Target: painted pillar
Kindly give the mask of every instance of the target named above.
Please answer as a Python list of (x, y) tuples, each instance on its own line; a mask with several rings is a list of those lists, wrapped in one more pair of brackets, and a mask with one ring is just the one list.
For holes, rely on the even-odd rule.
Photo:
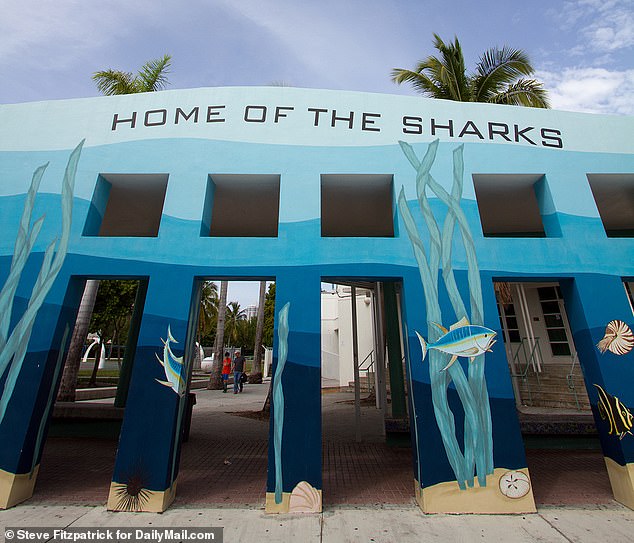
[(398, 419), (407, 418), (404, 381), (401, 346), (396, 290), (394, 282), (383, 282), (384, 290), (384, 304), (385, 310), (386, 332), (391, 398), (391, 413), (393, 418)]
[(302, 512), (320, 512), (322, 504), (321, 416), (320, 319), (320, 274), (314, 269), (299, 268), (276, 276), (276, 305), (273, 367), (266, 508), (267, 513)]
[[(83, 281), (69, 281), (68, 277), (58, 279), (56, 287), (37, 314), (27, 351), (21, 363), (16, 356), (12, 357), (8, 368), (0, 378), (0, 398), (2, 403), (0, 427), (0, 509), (6, 509), (32, 497), (56, 392), (69, 343), (83, 288)], [(29, 293), (22, 293), (18, 291), (13, 309), (13, 319), (8, 338), (8, 345), (15, 330), (18, 320), (24, 312), (29, 301)], [(15, 370), (17, 379), (13, 388), (8, 384)], [(62, 288), (67, 282), (69, 286), (64, 297)]]
[(146, 280), (140, 280), (138, 285), (134, 303), (134, 307), (128, 332), (124, 355), (119, 376), (119, 380), (114, 403), (115, 407), (125, 407), (128, 395), (132, 371), (143, 313), (148, 284)]
[(164, 269), (150, 277), (139, 335), (117, 456), (107, 506), (108, 510), (163, 512), (174, 500), (183, 422), (186, 410), (186, 387), (192, 350), (187, 348), (188, 332), (191, 311), (196, 310), (194, 277), (181, 275), (175, 270)]
[[(430, 354), (436, 349), (428, 348), (424, 358), (416, 331), (428, 342), (435, 329), (425, 312), (421, 282), (416, 273), (404, 275), (404, 315), (408, 337), (407, 376), (409, 380), (412, 441), (415, 470), (415, 491), (418, 504), (425, 513), (509, 513), (532, 512), (536, 510), (518, 422), (510, 376), (503, 345), (495, 344), (490, 352), (473, 360), (461, 356), (446, 370), (442, 369), (449, 361), (450, 356), (446, 354), (434, 370), (431, 365)], [(492, 280), (482, 274), (482, 294), (484, 314), (483, 326), (501, 335)], [(439, 298), (443, 324), (447, 328), (458, 320), (446, 295), (441, 288)], [(468, 292), (466, 273), (456, 272), (457, 285), (461, 291)], [(437, 332), (431, 343), (446, 333)]]
[[(634, 320), (621, 277), (614, 276), (593, 275), (583, 275), (560, 283), (568, 316), (584, 377), (603, 451), (607, 468), (615, 499), (634, 510), (634, 437), (626, 431), (632, 431), (633, 419), (628, 413), (634, 414), (634, 366), (632, 362), (633, 351), (623, 354), (617, 354), (607, 349), (603, 354), (596, 345), (605, 337), (607, 324), (614, 320), (626, 323), (631, 330)], [(601, 404), (605, 405), (611, 413), (603, 410)], [(607, 395), (602, 397), (602, 389)]]

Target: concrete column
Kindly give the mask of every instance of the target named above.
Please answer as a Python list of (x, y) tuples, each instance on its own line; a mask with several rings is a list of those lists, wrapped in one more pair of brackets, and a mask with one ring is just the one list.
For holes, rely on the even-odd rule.
[[(432, 324), (428, 322), (419, 274), (406, 274), (403, 279), (404, 319), (407, 324), (407, 376), (409, 380), (410, 422), (415, 471), (414, 484), (416, 500), (425, 513), (508, 513), (535, 512), (535, 506), (505, 353), (501, 341), (493, 346), (492, 351), (474, 361), (461, 357), (446, 371), (431, 369), (430, 355), (435, 356), (429, 348), (424, 359), (416, 331), (428, 341)], [(500, 334), (493, 284), (490, 277), (482, 276), (484, 326)], [(448, 300), (440, 295), (443, 326), (448, 329), (457, 319)], [(466, 273), (456, 272), (458, 287), (465, 287)], [(449, 355), (444, 355), (443, 364), (449, 361)], [(514, 489), (514, 481), (518, 481), (518, 488)]]
[[(8, 370), (0, 378), (0, 395), (7, 407), (0, 424), (0, 509), (9, 508), (31, 497), (33, 492), (57, 389), (83, 289), (83, 281), (71, 281), (68, 276), (59, 277), (46, 302), (38, 312), (24, 358), (13, 356)], [(16, 298), (13, 314), (21, 316), (26, 307), (29, 293), (17, 293), (24, 296), (21, 300)], [(13, 391), (9, 390), (8, 382), (12, 379), (11, 372), (18, 371)], [(15, 328), (9, 331), (10, 340)]]
[(320, 325), (320, 276), (317, 271), (298, 268), (278, 275), (276, 279), (276, 305), (270, 427), (266, 512), (271, 513), (298, 512), (321, 512), (322, 465), (321, 452)]
[(393, 419), (403, 419), (407, 417), (402, 359), (400, 331), (398, 313), (396, 290), (393, 282), (383, 282), (387, 346), (391, 399), (391, 414)]
[[(602, 354), (596, 346), (605, 335), (608, 323), (615, 320), (623, 321), (631, 328), (634, 321), (622, 280), (619, 276), (583, 275), (560, 283), (570, 324), (584, 377), (603, 451), (615, 499), (634, 510), (634, 437), (626, 432), (632, 430), (634, 410), (634, 366), (631, 362), (632, 351), (621, 356), (608, 350)], [(607, 393), (612, 413), (608, 415), (600, 406), (602, 399), (596, 384)], [(610, 419), (614, 422), (611, 428)]]
[(192, 355), (190, 344), (194, 337), (192, 330), (197, 303), (193, 277), (180, 275), (169, 270), (150, 276), (138, 340), (117, 456), (107, 506), (109, 510), (161, 512), (168, 508), (175, 496), (181, 438), (187, 400), (186, 388)]

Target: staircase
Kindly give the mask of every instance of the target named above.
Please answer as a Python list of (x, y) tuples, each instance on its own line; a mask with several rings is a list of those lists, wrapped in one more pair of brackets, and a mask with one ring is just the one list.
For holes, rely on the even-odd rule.
[(523, 406), (584, 411), (590, 411), (590, 405), (583, 377), (577, 363), (571, 373), (571, 365), (568, 361), (566, 364), (543, 364), (541, 372), (537, 373), (530, 368), (523, 378), (517, 380), (518, 388)]

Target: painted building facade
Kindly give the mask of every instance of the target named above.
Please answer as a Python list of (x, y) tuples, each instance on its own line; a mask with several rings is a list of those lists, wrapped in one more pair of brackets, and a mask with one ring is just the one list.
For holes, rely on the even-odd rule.
[(266, 507), (269, 512), (320, 510), (322, 505), (320, 283), (380, 283), (386, 314), (388, 345), (403, 344), (412, 440), (414, 492), (423, 512), (527, 512), (535, 509), (498, 312), (496, 283), (556, 283), (564, 303), (616, 499), (634, 508), (634, 438), (631, 434), (634, 391), (633, 316), (624, 285), (634, 279), (634, 119), (480, 104), (467, 104), (383, 95), (284, 88), (216, 88), (0, 106), (0, 508), (26, 501), (33, 492), (62, 364), (86, 279), (136, 278), (144, 282), (142, 313), (108, 508), (163, 511), (175, 497), (188, 375), (191, 367), (199, 288), (204, 278), (276, 281), (276, 325)]

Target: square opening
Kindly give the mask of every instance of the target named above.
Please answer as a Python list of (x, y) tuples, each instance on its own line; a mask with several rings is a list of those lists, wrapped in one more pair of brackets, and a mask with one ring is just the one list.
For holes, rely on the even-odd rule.
[(634, 237), (634, 174), (586, 174), (605, 230), (608, 237)]
[(393, 196), (393, 176), (385, 174), (322, 174), (321, 179), (321, 236), (326, 237), (394, 237)]
[(278, 237), (280, 182), (280, 175), (236, 174), (210, 174), (208, 178), (201, 232), (201, 236), (224, 237)]
[(84, 235), (89, 236), (118, 237), (157, 237), (163, 208), (168, 179), (168, 174), (100, 174), (98, 178), (84, 230)]
[(543, 180), (543, 174), (473, 174), (474, 186), (484, 237), (546, 237), (542, 215), (536, 194), (536, 185)]

